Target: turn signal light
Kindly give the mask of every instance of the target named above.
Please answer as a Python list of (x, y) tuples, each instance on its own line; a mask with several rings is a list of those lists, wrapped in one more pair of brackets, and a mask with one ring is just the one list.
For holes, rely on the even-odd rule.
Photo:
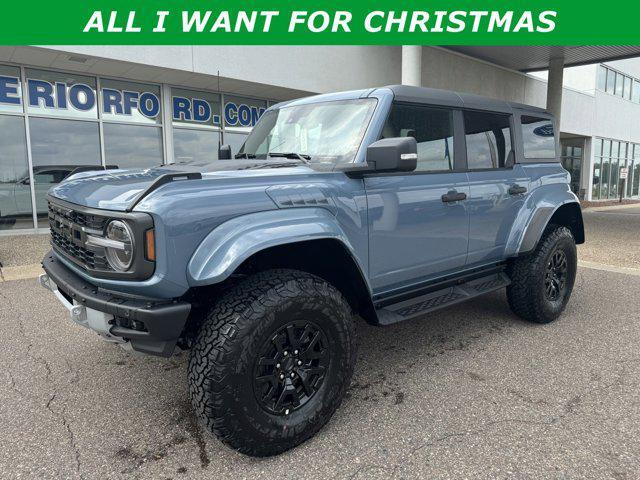
[(155, 242), (155, 233), (153, 229), (145, 231), (145, 255), (147, 260), (152, 261), (156, 261)]

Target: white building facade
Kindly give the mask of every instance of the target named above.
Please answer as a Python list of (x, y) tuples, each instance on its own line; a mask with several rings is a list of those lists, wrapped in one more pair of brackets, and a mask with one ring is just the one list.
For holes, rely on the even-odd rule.
[[(215, 161), (220, 143), (230, 144), (235, 152), (264, 110), (272, 103), (313, 94), (401, 83), (402, 61), (401, 47), (324, 46), (240, 47), (201, 46), (149, 47), (76, 46), (70, 47), (0, 47), (0, 235), (45, 231), (47, 224), (46, 191), (76, 168), (97, 166), (144, 167), (181, 161)], [(565, 69), (560, 129), (563, 165), (572, 173), (572, 189), (585, 200), (612, 199), (620, 196), (640, 199), (640, 58)], [(421, 82), (423, 86), (466, 92), (545, 107), (547, 90), (544, 74), (529, 75), (439, 47), (421, 48)], [(628, 179), (620, 180), (620, 168), (628, 168)]]

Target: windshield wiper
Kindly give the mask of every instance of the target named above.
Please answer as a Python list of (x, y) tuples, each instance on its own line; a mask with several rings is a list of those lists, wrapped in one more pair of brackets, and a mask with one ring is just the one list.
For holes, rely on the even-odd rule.
[(234, 156), (235, 159), (242, 159), (240, 158), (248, 159), (252, 159), (256, 158), (256, 156), (255, 154), (245, 153), (239, 153)]
[(306, 154), (302, 154), (293, 152), (269, 152), (268, 155), (270, 157), (281, 157), (289, 159), (297, 159), (308, 165), (310, 162), (311, 156)]

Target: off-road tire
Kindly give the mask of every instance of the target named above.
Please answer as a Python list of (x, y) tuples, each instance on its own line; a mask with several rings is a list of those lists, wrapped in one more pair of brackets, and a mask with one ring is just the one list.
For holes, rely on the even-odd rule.
[[(534, 251), (527, 255), (511, 260), (507, 272), (512, 282), (507, 288), (507, 296), (510, 307), (513, 312), (524, 320), (542, 324), (551, 322), (559, 317), (563, 311), (570, 297), (575, 280), (577, 268), (577, 253), (574, 237), (568, 228), (552, 224), (548, 226)], [(567, 275), (564, 287), (555, 300), (550, 300), (545, 291), (545, 275), (546, 269), (553, 256), (559, 250), (564, 253), (567, 264)]]
[[(262, 272), (249, 277), (232, 288), (209, 308), (190, 355), (188, 366), (189, 393), (192, 405), (209, 430), (223, 442), (242, 453), (254, 456), (275, 455), (299, 445), (317, 433), (339, 407), (351, 380), (356, 358), (356, 341), (355, 320), (348, 303), (337, 289), (319, 277), (300, 271), (279, 269)], [(283, 326), (288, 325), (292, 318), (303, 318), (311, 321), (322, 330), (328, 343), (329, 365), (317, 391), (306, 402), (287, 415), (276, 415), (264, 410), (254, 392), (253, 373), (261, 347)]]

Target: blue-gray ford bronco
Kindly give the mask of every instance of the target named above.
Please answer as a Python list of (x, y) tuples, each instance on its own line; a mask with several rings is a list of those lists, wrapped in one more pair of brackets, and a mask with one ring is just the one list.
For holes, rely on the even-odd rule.
[(88, 171), (74, 174), (48, 192), (52, 250), (44, 257), (41, 284), (53, 292), (70, 313), (71, 319), (116, 344), (141, 352), (169, 357), (177, 348), (189, 350), (188, 379), (191, 404), (206, 426), (229, 446), (249, 455), (264, 456), (284, 452), (314, 435), (335, 413), (349, 386), (356, 358), (356, 317), (379, 327), (420, 316), (504, 287), (512, 311), (527, 322), (548, 323), (561, 316), (573, 288), (577, 265), (576, 244), (585, 242), (580, 204), (569, 186), (569, 175), (559, 163), (555, 119), (543, 109), (465, 94), (416, 87), (394, 86), (317, 96), (276, 104), (267, 110), (235, 156), (226, 145), (210, 163), (176, 163), (149, 169)]

